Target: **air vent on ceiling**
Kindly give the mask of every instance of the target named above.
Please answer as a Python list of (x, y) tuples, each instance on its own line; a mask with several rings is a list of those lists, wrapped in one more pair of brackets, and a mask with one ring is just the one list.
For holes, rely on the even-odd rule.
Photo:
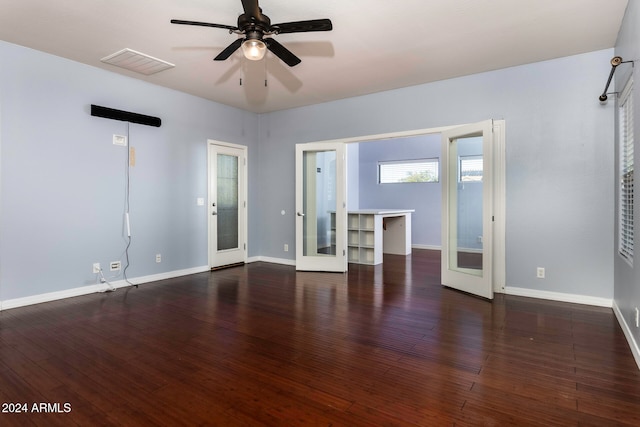
[(146, 75), (154, 74), (167, 69), (175, 67), (175, 65), (170, 63), (136, 51), (131, 49), (126, 48), (101, 59), (101, 62), (107, 63), (116, 66), (132, 71)]

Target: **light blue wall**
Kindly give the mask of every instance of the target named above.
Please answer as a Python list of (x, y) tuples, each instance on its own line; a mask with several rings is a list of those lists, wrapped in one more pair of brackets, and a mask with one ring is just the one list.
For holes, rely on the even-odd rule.
[[(13, 45), (0, 42), (0, 288), (1, 301), (73, 288), (96, 282), (90, 265), (97, 260), (104, 265), (121, 257), (124, 247), (122, 224), (125, 151), (111, 144), (112, 135), (126, 132), (124, 123), (89, 116), (90, 103), (162, 117), (162, 128), (131, 125), (131, 141), (137, 152), (137, 163), (131, 174), (132, 237), (130, 278), (206, 265), (206, 211), (195, 204), (196, 197), (206, 197), (206, 139), (249, 145), (249, 255), (293, 259), (295, 253), (294, 148), (297, 143), (428, 128), (481, 121), (490, 118), (507, 120), (507, 285), (606, 298), (613, 297), (613, 128), (613, 105), (602, 106), (596, 101), (610, 68), (612, 49), (259, 116), (153, 85)], [(547, 280), (535, 279), (536, 266), (546, 267)], [(163, 253), (163, 263), (155, 264), (155, 253)], [(289, 243), (289, 252), (283, 252), (283, 243)]]
[[(163, 125), (159, 128), (131, 124), (129, 141), (136, 150), (136, 165), (131, 170), (131, 225), (133, 238), (130, 250), (131, 265), (126, 275), (131, 278), (207, 265), (207, 207), (196, 206), (196, 197), (207, 197), (207, 169), (206, 142), (208, 138), (250, 146), (249, 199), (255, 199), (258, 191), (258, 119), (255, 115), (188, 95), (18, 46), (0, 42), (0, 235), (0, 301), (71, 289), (98, 282), (91, 270), (92, 262), (100, 262), (109, 277), (108, 262), (124, 258), (123, 220), (126, 158), (126, 149), (112, 145), (112, 134), (126, 134), (126, 123), (90, 116), (90, 103), (161, 117)], [(258, 215), (250, 213), (249, 240), (259, 242)], [(155, 264), (155, 253), (162, 253), (162, 263)], [(248, 245), (255, 255), (260, 247)]]
[[(614, 114), (612, 105), (601, 106), (597, 100), (610, 69), (609, 63), (613, 49), (601, 51), (327, 103), (262, 115), (260, 119), (261, 154), (265, 165), (274, 165), (260, 169), (260, 182), (271, 183), (260, 195), (264, 224), (260, 238), (263, 256), (293, 259), (293, 252), (283, 253), (283, 243), (294, 244), (294, 148), (296, 143), (328, 140), (476, 122), (492, 118), (506, 120), (507, 173), (506, 214), (507, 285), (531, 289), (607, 298), (613, 298), (613, 237), (614, 217), (613, 174)], [(546, 268), (546, 280), (536, 279), (537, 266)], [(279, 215), (284, 208), (288, 215)]]
[[(614, 299), (636, 341), (640, 343), (640, 330), (635, 327), (635, 308), (640, 306), (640, 273), (637, 267), (640, 259), (640, 236), (639, 227), (640, 221), (636, 215), (635, 223), (634, 244), (635, 249), (634, 256), (634, 267), (629, 266), (617, 253), (617, 240), (613, 249), (615, 264), (615, 294)], [(640, 57), (640, 4), (636, 1), (629, 1), (628, 6), (615, 49), (615, 54), (620, 56), (625, 60), (633, 60), (638, 61)], [(634, 162), (637, 168), (640, 162), (640, 71), (637, 61), (634, 68), (629, 64), (623, 64), (617, 67), (615, 78), (615, 90), (621, 91), (633, 72), (634, 90), (632, 94), (634, 106), (634, 133), (635, 137)], [(636, 192), (634, 212), (640, 212), (640, 199)], [(609, 96), (609, 104), (615, 105), (616, 96)]]
[(362, 209), (416, 209), (412, 216), (412, 244), (434, 247), (441, 247), (441, 183), (378, 184), (378, 162), (382, 161), (424, 159), (434, 158), (439, 160), (441, 152), (441, 134), (430, 134), (422, 136), (365, 142), (359, 143), (359, 204)]

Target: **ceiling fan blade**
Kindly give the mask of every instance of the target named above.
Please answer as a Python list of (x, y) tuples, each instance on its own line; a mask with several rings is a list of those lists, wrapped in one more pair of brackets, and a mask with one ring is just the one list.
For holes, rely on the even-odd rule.
[(332, 31), (332, 23), (330, 19), (318, 19), (312, 20), (291, 22), (276, 24), (271, 26), (271, 30), (276, 30), (276, 32), (280, 34), (285, 33), (312, 32), (315, 31)]
[(302, 61), (290, 51), (281, 44), (272, 38), (266, 38), (263, 40), (269, 50), (273, 53), (284, 62), (291, 67), (295, 66)]
[(219, 54), (213, 59), (216, 61), (220, 61), (225, 60), (239, 48), (244, 40), (245, 39), (239, 38), (238, 38), (231, 44), (226, 48)]
[(231, 31), (234, 31), (239, 29), (237, 27), (219, 24), (202, 22), (180, 20), (172, 19), (170, 22), (173, 24), (191, 25), (196, 26), (212, 27), (217, 28), (227, 29)]
[(261, 16), (261, 12), (260, 8), (258, 4), (258, 0), (242, 0), (242, 3), (245, 14), (249, 15), (250, 16), (256, 17), (256, 18)]

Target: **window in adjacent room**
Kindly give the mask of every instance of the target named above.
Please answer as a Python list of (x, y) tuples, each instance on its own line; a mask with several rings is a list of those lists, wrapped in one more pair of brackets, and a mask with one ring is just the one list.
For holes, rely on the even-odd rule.
[(481, 182), (483, 177), (483, 159), (482, 155), (470, 155), (466, 156), (459, 156), (459, 182)]
[(437, 182), (439, 182), (439, 162), (437, 158), (431, 159), (406, 160), (398, 161), (389, 161), (379, 162), (378, 168), (379, 184), (400, 183)]
[(634, 227), (634, 214), (633, 210), (634, 202), (634, 142), (633, 113), (632, 89), (633, 83), (631, 78), (621, 94), (619, 104), (619, 168), (618, 172), (619, 182), (619, 204), (618, 208), (619, 212), (618, 221), (618, 252), (627, 262), (633, 265)]

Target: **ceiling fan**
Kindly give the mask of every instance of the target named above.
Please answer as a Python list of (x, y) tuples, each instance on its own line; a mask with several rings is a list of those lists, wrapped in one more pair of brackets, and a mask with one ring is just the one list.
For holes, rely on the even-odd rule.
[(228, 29), (230, 33), (241, 34), (245, 38), (238, 38), (213, 59), (217, 61), (227, 60), (238, 48), (242, 48), (243, 53), (246, 58), (252, 60), (261, 60), (268, 49), (289, 66), (293, 67), (301, 62), (299, 58), (277, 41), (269, 36), (286, 33), (325, 31), (332, 31), (332, 22), (328, 19), (320, 19), (282, 23), (272, 25), (268, 16), (263, 14), (257, 0), (241, 0), (245, 12), (238, 17), (237, 26), (233, 26), (211, 23), (173, 19), (169, 22), (176, 24), (200, 26)]

